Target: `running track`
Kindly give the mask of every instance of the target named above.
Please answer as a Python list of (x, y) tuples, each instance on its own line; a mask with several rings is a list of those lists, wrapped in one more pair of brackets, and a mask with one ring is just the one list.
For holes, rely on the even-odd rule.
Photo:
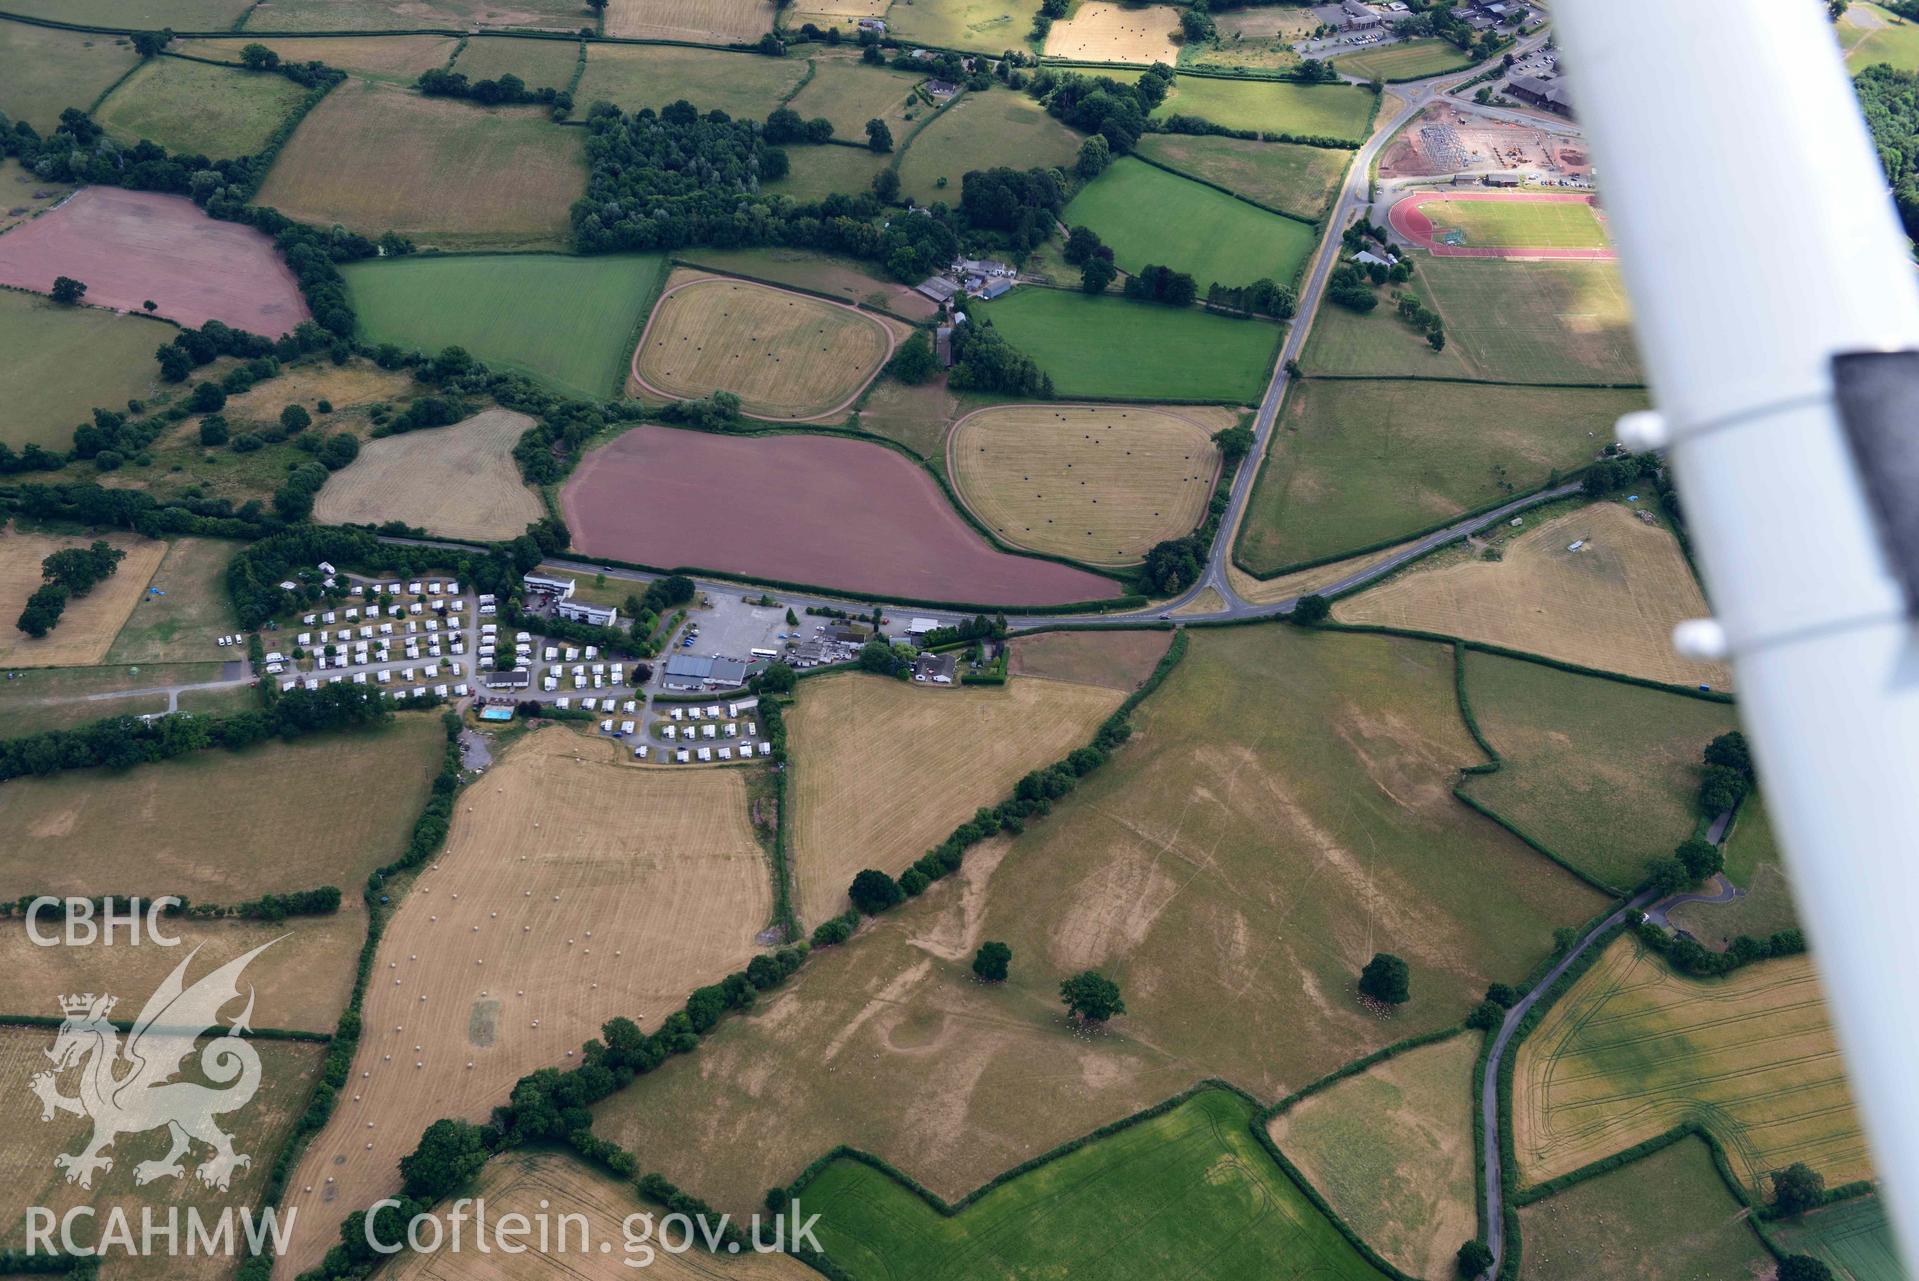
[(1437, 256), (1545, 260), (1612, 261), (1616, 256), (1610, 248), (1573, 248), (1447, 245), (1436, 241), (1432, 220), (1420, 208), (1425, 204), (1437, 201), (1500, 201), (1530, 203), (1591, 203), (1591, 197), (1583, 194), (1555, 192), (1526, 192), (1464, 191), (1446, 189), (1413, 193), (1394, 205), (1388, 215), (1389, 224), (1398, 235)]

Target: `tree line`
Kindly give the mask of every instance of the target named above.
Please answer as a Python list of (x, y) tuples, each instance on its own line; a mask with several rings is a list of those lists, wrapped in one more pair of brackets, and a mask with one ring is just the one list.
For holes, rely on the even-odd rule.
[(30, 595), (16, 625), (19, 630), (36, 639), (44, 636), (57, 625), (69, 600), (86, 596), (99, 583), (114, 574), (125, 552), (97, 539), (88, 548), (67, 548), (45, 557), (42, 562), (42, 585)]

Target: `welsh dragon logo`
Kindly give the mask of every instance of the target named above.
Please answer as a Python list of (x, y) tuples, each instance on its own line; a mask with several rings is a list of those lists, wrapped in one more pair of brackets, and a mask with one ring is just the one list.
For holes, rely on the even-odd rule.
[[(255, 997), (249, 985), (244, 1009), (223, 1036), (210, 1040), (199, 1052), (200, 1071), (220, 1089), (174, 1078), (202, 1035), (217, 1028), (220, 1010), (241, 996), (237, 980), (249, 962), (277, 939), (243, 955), (187, 986), (184, 976), (199, 947), (195, 947), (146, 1002), (123, 1042), (109, 1018), (118, 998), (90, 993), (59, 998), (64, 1018), (52, 1049), (45, 1052), (55, 1067), (32, 1077), (31, 1088), (43, 1103), (42, 1121), (51, 1121), (59, 1111), (93, 1119), (93, 1135), (80, 1152), (57, 1154), (53, 1164), (66, 1171), (66, 1181), (90, 1189), (95, 1171), (111, 1171), (114, 1161), (104, 1153), (119, 1136), (165, 1127), (172, 1143), (164, 1158), (139, 1162), (134, 1170), (137, 1185), (185, 1174), (181, 1160), (196, 1140), (214, 1152), (195, 1172), (207, 1186), (226, 1191), (235, 1170), (251, 1164), (250, 1156), (234, 1151), (232, 1136), (216, 1125), (214, 1117), (241, 1110), (256, 1094), (262, 1073), (258, 1053), (240, 1034), (248, 1030)], [(60, 1094), (58, 1076), (78, 1066), (78, 1095)]]

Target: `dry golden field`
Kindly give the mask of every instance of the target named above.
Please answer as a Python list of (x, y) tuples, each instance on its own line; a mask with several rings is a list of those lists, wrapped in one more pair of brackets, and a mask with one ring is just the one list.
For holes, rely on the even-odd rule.
[(1022, 774), (1052, 764), (1089, 739), (1095, 726), (1123, 700), (1117, 691), (1090, 685), (1018, 677), (1005, 686), (941, 689), (849, 672), (806, 682), (788, 722), (794, 751), (790, 782), (792, 849), (801, 920), (809, 927), (847, 908), (847, 888), (857, 871), (871, 867), (897, 875), (981, 807), (1001, 801)]
[(1709, 683), (1718, 690), (1731, 687), (1731, 670), (1723, 664), (1687, 661), (1673, 651), (1670, 632), (1679, 621), (1708, 615), (1709, 609), (1674, 536), (1661, 526), (1640, 521), (1626, 505), (1604, 501), (1544, 521), (1504, 543), (1502, 560), (1487, 561), (1457, 553), (1429, 568), (1415, 568), (1342, 603), (1334, 611), (1338, 621), (1391, 625), (1453, 634), (1600, 669), (1677, 684)]
[(1180, 30), (1179, 10), (1165, 5), (1133, 6), (1087, 0), (1069, 18), (1054, 22), (1044, 44), (1045, 57), (1078, 61), (1150, 64), (1158, 62), (1174, 65), (1178, 60), (1179, 48), (1176, 37)]
[(63, 549), (89, 546), (96, 538), (23, 532), (9, 526), (0, 529), (0, 663), (10, 667), (52, 667), (100, 665), (167, 552), (167, 542), (120, 533), (104, 533), (100, 538), (126, 553), (115, 573), (84, 596), (68, 602), (56, 628), (37, 640), (16, 629), (15, 622), (31, 594), (43, 585), (41, 564), (45, 557)]
[(238, 64), (241, 48), (257, 42), (277, 52), (283, 60), (299, 62), (317, 60), (353, 75), (410, 84), (424, 70), (447, 66), (459, 41), (455, 37), (435, 35), (397, 35), (374, 39), (358, 37), (241, 37), (180, 40), (175, 47), (183, 53)]
[[(632, 1187), (559, 1152), (511, 1151), (488, 1162), (472, 1193), (486, 1204), (488, 1221), (498, 1223), (505, 1214), (522, 1214), (535, 1223), (544, 1211), (552, 1225), (551, 1238), (544, 1249), (536, 1236), (526, 1238), (524, 1252), (510, 1254), (494, 1249), (482, 1256), (468, 1237), (464, 1250), (428, 1254), (406, 1253), (381, 1275), (396, 1281), (629, 1281), (636, 1276), (672, 1281), (817, 1281), (819, 1274), (788, 1255), (745, 1252), (737, 1256), (713, 1254), (697, 1248), (679, 1255), (659, 1250), (654, 1236), (652, 1254), (642, 1253), (645, 1242), (629, 1247), (624, 1222), (628, 1216), (645, 1213), (659, 1219), (660, 1207), (639, 1201)], [(561, 1214), (579, 1214), (584, 1221), (559, 1222)], [(599, 1241), (612, 1242), (611, 1252), (599, 1253)], [(589, 1249), (579, 1248), (583, 1233)]]
[(1346, 1222), (1393, 1264), (1418, 1278), (1448, 1276), (1458, 1243), (1474, 1236), (1477, 1229), (1472, 1110), (1474, 1065), (1482, 1038), (1468, 1034), (1406, 1052), (1309, 1097), (1269, 1122), (1269, 1135)]
[(721, 389), (740, 395), (745, 412), (759, 417), (797, 419), (820, 417), (843, 407), (872, 379), (891, 354), (897, 335), (880, 319), (850, 307), (741, 280), (674, 273), (648, 321), (633, 360), (633, 378), (645, 389), (674, 399), (699, 398)]
[[(93, 991), (117, 994), (127, 1017), (138, 1011), (124, 1009), (142, 1002), (189, 952), (199, 949), (193, 977), (261, 945), (273, 942), (246, 970), (246, 981), (257, 993), (254, 1026), (332, 1034), (347, 1003), (368, 922), (358, 888), (347, 889), (337, 914), (293, 918), (284, 922), (172, 919), (161, 921), (161, 930), (182, 940), (180, 946), (122, 946), (124, 934), (114, 946), (41, 946), (32, 942), (20, 917), (0, 921), (0, 1013), (57, 1016), (54, 994)], [(41, 934), (59, 932), (57, 917), (40, 921)]]
[[(231, 423), (276, 423), (287, 404), (299, 404), (313, 412), (313, 431), (329, 432), (340, 430), (340, 417), (373, 404), (407, 401), (422, 388), (408, 373), (381, 369), (370, 361), (356, 359), (341, 367), (328, 362), (300, 365), (237, 396), (230, 397), (222, 411)], [(323, 398), (335, 406), (333, 415), (319, 415), (316, 405)], [(197, 419), (187, 428), (197, 440)]]
[(1689, 1120), (1701, 1122), (1725, 1147), (1736, 1175), (1757, 1195), (1767, 1195), (1762, 1176), (1799, 1160), (1823, 1174), (1829, 1186), (1874, 1177), (1811, 961), (1803, 955), (1751, 965), (1724, 979), (1698, 980), (1680, 976), (1629, 936), (1615, 941), (1587, 974), (1553, 1006), (1518, 1051), (1514, 1080), (1514, 1143), (1523, 1180), (1535, 1183), (1580, 1168)]
[(320, 734), (291, 743), (266, 743), (238, 753), (212, 749), (122, 773), (88, 770), (12, 780), (0, 792), (0, 899), (27, 894), (176, 894), (192, 901), (233, 903), (261, 895), (333, 885), (357, 895), (367, 873), (400, 855), (441, 760), (444, 738), (438, 716), (414, 713), (376, 731)]
[(821, 27), (837, 26), (851, 30), (860, 18), (883, 18), (892, 0), (799, 0), (787, 19), (789, 30), (810, 21)]
[(949, 470), (961, 499), (1004, 543), (1101, 565), (1135, 564), (1159, 541), (1182, 537), (1200, 524), (1217, 478), (1220, 458), (1211, 434), (1232, 425), (1235, 415), (1226, 409), (1172, 410), (1113, 405), (1017, 405), (980, 410), (960, 420), (948, 440)]
[(449, 427), (405, 433), (368, 442), (353, 463), (330, 478), (315, 502), (314, 519), (328, 524), (379, 523), (397, 519), (441, 536), (482, 541), (512, 539), (545, 513), (539, 497), (523, 483), (511, 450), (534, 419), (514, 411), (494, 408)]
[(1386, 561), (1407, 547), (1409, 543), (1268, 579), (1259, 579), (1239, 568), (1235, 562), (1228, 561), (1227, 574), (1229, 584), (1242, 599), (1252, 604), (1269, 604), (1301, 595), (1323, 590), (1351, 575), (1362, 572)]
[(750, 43), (773, 28), (776, 7), (770, 0), (610, 0), (605, 10), (604, 29), (607, 36), (678, 40), (715, 44)]
[(1226, 607), (1224, 598), (1218, 590), (1212, 587), (1206, 587), (1191, 601), (1184, 605), (1178, 607), (1172, 611), (1177, 616), (1201, 615), (1224, 611)]
[[(136, 1165), (165, 1157), (169, 1144), (164, 1129), (122, 1134), (109, 1149), (113, 1169), (96, 1174), (90, 1191), (69, 1183), (52, 1161), (58, 1153), (80, 1151), (92, 1129), (88, 1118), (57, 1112), (53, 1121), (41, 1122), (39, 1106), (25, 1091), (28, 1078), (49, 1066), (43, 1053), (55, 1043), (53, 1029), (0, 1027), (0, 1073), (11, 1084), (12, 1122), (0, 1165), (0, 1249), (23, 1249), (26, 1208), (43, 1206), (59, 1214), (80, 1204), (94, 1206), (97, 1218), (75, 1220), (75, 1236), (93, 1241), (111, 1207), (124, 1208), (138, 1240), (142, 1208), (151, 1208), (158, 1223), (165, 1224), (168, 1207), (195, 1206), (210, 1220), (227, 1206), (257, 1205), (279, 1150), (309, 1098), (325, 1047), (311, 1042), (252, 1040), (261, 1065), (258, 1091), (246, 1106), (216, 1119), (232, 1137), (236, 1153), (248, 1154), (252, 1162), (234, 1172), (227, 1191), (206, 1187), (196, 1175), (197, 1167), (210, 1156), (210, 1149), (197, 1143), (181, 1160), (185, 1173), (139, 1186), (135, 1182)], [(232, 1276), (236, 1257), (184, 1256), (176, 1258), (160, 1253), (143, 1258), (111, 1253), (100, 1270), (104, 1276), (142, 1281), (203, 1281)], [(78, 1072), (68, 1071), (57, 1084), (69, 1097), (75, 1091)], [(202, 1082), (197, 1051), (182, 1076)], [(146, 991), (127, 996), (136, 1013)]]
[(301, 1209), (287, 1276), (315, 1264), (335, 1238), (340, 1220), (397, 1187), (395, 1164), (433, 1121), (447, 1115), (482, 1121), (521, 1076), (544, 1066), (563, 1066), (606, 1020), (620, 1014), (653, 1029), (695, 989), (745, 965), (772, 913), (770, 870), (748, 821), (745, 776), (737, 771), (662, 771), (632, 764), (619, 744), (550, 725), (522, 740), (462, 795), (444, 853), (421, 873), (386, 929), (364, 1006), (366, 1031), (338, 1110), (305, 1154), (291, 1182), (288, 1204)]
[(1066, 631), (1014, 637), (1009, 644), (1011, 674), (1097, 686), (1131, 694), (1152, 673), (1172, 642), (1171, 631), (1100, 631)]

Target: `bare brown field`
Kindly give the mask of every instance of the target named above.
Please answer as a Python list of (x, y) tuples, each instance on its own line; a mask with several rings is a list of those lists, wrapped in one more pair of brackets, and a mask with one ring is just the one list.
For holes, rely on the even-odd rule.
[(890, 356), (898, 335), (884, 320), (854, 308), (745, 281), (674, 272), (649, 319), (633, 359), (632, 373), (639, 388), (675, 399), (700, 398), (722, 389), (740, 395), (746, 413), (773, 419), (813, 419), (843, 409), (876, 374)]
[(92, 769), (10, 781), (0, 791), (0, 827), (10, 838), (0, 845), (0, 898), (23, 894), (175, 894), (196, 902), (233, 903), (269, 892), (287, 892), (331, 884), (356, 894), (368, 872), (400, 855), (440, 762), (444, 738), (437, 716), (411, 713), (376, 731), (319, 735), (289, 743), (267, 743), (237, 754), (213, 749), (120, 773)]
[(617, 1180), (562, 1152), (511, 1151), (490, 1161), (478, 1178), (473, 1194), (485, 1202), (490, 1222), (516, 1212), (537, 1223), (540, 1213), (584, 1215), (588, 1242), (612, 1241), (610, 1254), (579, 1248), (579, 1228), (569, 1227), (570, 1249), (558, 1250), (560, 1227), (555, 1220), (551, 1248), (544, 1249), (530, 1236), (522, 1253), (506, 1254), (496, 1249), (482, 1255), (472, 1248), (429, 1254), (406, 1253), (381, 1274), (393, 1281), (554, 1281), (629, 1281), (637, 1275), (675, 1281), (817, 1281), (819, 1274), (788, 1255), (745, 1252), (734, 1257), (696, 1249), (678, 1255), (655, 1249), (650, 1256), (626, 1252), (622, 1223), (630, 1214), (659, 1212), (657, 1207), (638, 1200), (630, 1183)]
[(1708, 683), (1717, 689), (1731, 688), (1731, 670), (1725, 664), (1688, 661), (1672, 651), (1671, 629), (1682, 620), (1707, 616), (1709, 609), (1675, 538), (1662, 526), (1642, 522), (1623, 504), (1604, 501), (1542, 522), (1504, 544), (1498, 562), (1457, 554), (1429, 567), (1416, 567), (1338, 605), (1334, 615), (1341, 622), (1391, 625), (1458, 635), (1600, 669), (1676, 684)]
[(540, 500), (523, 482), (511, 450), (534, 420), (522, 413), (494, 408), (449, 427), (401, 434), (368, 442), (354, 462), (330, 478), (315, 502), (314, 519), (327, 524), (379, 523), (397, 519), (442, 536), (482, 541), (512, 539), (545, 513)]
[[(279, 922), (181, 919), (162, 920), (161, 930), (182, 940), (178, 946), (41, 946), (32, 942), (23, 919), (11, 918), (0, 923), (0, 1013), (59, 1016), (54, 994), (94, 991), (119, 994), (127, 1018), (189, 952), (197, 951), (194, 977), (264, 944), (273, 944), (246, 968), (246, 983), (257, 993), (254, 1026), (332, 1034), (348, 1001), (368, 923), (358, 888), (350, 888), (338, 913)], [(43, 934), (59, 932), (59, 920), (48, 916), (38, 926)]]
[(251, 37), (186, 39), (173, 46), (183, 53), (238, 64), (242, 47), (256, 42), (279, 54), (283, 60), (301, 62), (316, 60), (355, 76), (410, 83), (428, 69), (446, 66), (458, 43), (457, 37), (433, 35), (397, 35), (375, 39), (359, 37)]
[(1765, 1174), (1802, 1160), (1822, 1174), (1830, 1186), (1874, 1176), (1810, 958), (1804, 955), (1750, 965), (1721, 980), (1683, 978), (1628, 936), (1614, 942), (1591, 969), (1553, 1007), (1519, 1049), (1514, 1071), (1514, 1141), (1522, 1179), (1534, 1184), (1587, 1165), (1689, 1120), (1701, 1123), (1723, 1144), (1735, 1173), (1756, 1196), (1766, 1196)]
[(1010, 642), (1010, 671), (1013, 675), (1097, 686), (1131, 694), (1152, 672), (1171, 644), (1173, 632), (1148, 630), (1102, 631), (1064, 631), (1017, 637)]
[(1472, 1115), (1474, 1065), (1482, 1038), (1468, 1034), (1403, 1053), (1307, 1098), (1269, 1122), (1268, 1133), (1338, 1214), (1390, 1262), (1416, 1277), (1448, 1276), (1459, 1243), (1476, 1235), (1477, 1223)]
[(281, 1268), (288, 1277), (316, 1263), (336, 1238), (340, 1220), (398, 1187), (395, 1162), (433, 1121), (447, 1115), (482, 1121), (522, 1075), (545, 1066), (563, 1066), (608, 1018), (623, 1014), (652, 1029), (694, 989), (743, 966), (772, 913), (771, 878), (748, 819), (745, 776), (734, 770), (665, 771), (632, 764), (619, 744), (550, 725), (520, 741), (462, 797), (444, 854), (422, 872), (386, 929), (364, 1006), (366, 1032), (337, 1112), (303, 1157), (290, 1184), (288, 1204), (301, 1210), (295, 1241)]
[(1086, 0), (1070, 18), (1054, 22), (1044, 44), (1045, 57), (1078, 61), (1150, 64), (1159, 61), (1173, 66), (1178, 60), (1179, 46), (1175, 37), (1180, 30), (1179, 10), (1165, 5), (1134, 6)]
[(1088, 740), (1094, 727), (1123, 700), (1117, 690), (1027, 677), (993, 688), (931, 689), (877, 676), (847, 672), (807, 682), (788, 721), (794, 750), (791, 787), (793, 854), (801, 920), (809, 927), (847, 909), (847, 888), (857, 871), (871, 867), (897, 875), (983, 805), (996, 804), (1022, 774), (1051, 764)]
[(1234, 592), (1247, 602), (1262, 605), (1324, 590), (1348, 577), (1383, 563), (1413, 544), (1407, 543), (1270, 579), (1259, 579), (1241, 569), (1229, 559), (1227, 570), (1228, 581)]
[(605, 11), (604, 28), (607, 36), (681, 40), (715, 44), (750, 43), (773, 28), (776, 9), (771, 0), (611, 0)]
[(118, 533), (103, 534), (100, 538), (126, 553), (113, 576), (93, 588), (86, 596), (69, 601), (56, 628), (37, 640), (16, 629), (15, 622), (30, 595), (44, 584), (40, 565), (46, 556), (63, 549), (89, 546), (95, 538), (22, 532), (9, 526), (0, 529), (0, 663), (20, 667), (92, 666), (100, 664), (168, 551), (165, 541)]
[[(183, 1159), (184, 1174), (136, 1186), (135, 1169), (142, 1162), (164, 1158), (169, 1145), (164, 1129), (124, 1134), (109, 1148), (113, 1169), (96, 1174), (90, 1191), (69, 1183), (52, 1161), (59, 1152), (80, 1152), (92, 1127), (89, 1118), (60, 1113), (44, 1124), (32, 1099), (25, 1097), (24, 1082), (49, 1066), (44, 1052), (55, 1043), (53, 1029), (0, 1027), (0, 1073), (16, 1086), (10, 1138), (0, 1159), (0, 1248), (23, 1249), (26, 1208), (46, 1207), (58, 1215), (75, 1206), (95, 1206), (96, 1218), (75, 1221), (75, 1236), (93, 1242), (111, 1208), (122, 1208), (138, 1234), (143, 1208), (164, 1225), (169, 1208), (196, 1207), (210, 1222), (224, 1207), (257, 1206), (279, 1150), (308, 1101), (324, 1049), (320, 1044), (269, 1040), (250, 1040), (261, 1064), (259, 1090), (245, 1107), (217, 1118), (222, 1128), (233, 1136), (235, 1152), (249, 1155), (251, 1163), (235, 1171), (226, 1192), (205, 1186), (195, 1172), (211, 1151), (199, 1144)], [(233, 1275), (235, 1256), (187, 1255), (183, 1247), (178, 1258), (159, 1252), (141, 1259), (113, 1251), (101, 1270), (108, 1277), (158, 1281), (206, 1281)], [(196, 1052), (183, 1077), (203, 1081)], [(74, 1091), (76, 1073), (70, 1072), (59, 1083), (64, 1092)], [(128, 993), (127, 1002), (144, 1002), (148, 992)]]
[(977, 411), (960, 420), (948, 439), (949, 472), (962, 500), (1000, 539), (1015, 546), (1101, 565), (1137, 564), (1156, 543), (1189, 534), (1204, 516), (1219, 470), (1219, 453), (1210, 436), (1237, 420), (1231, 409), (1174, 410), (1112, 405), (1013, 405)]
[(585, 191), (584, 131), (553, 125), (545, 109), (534, 107), (479, 108), (458, 99), (425, 97), (372, 81), (352, 81), (337, 88), (303, 119), (270, 171), (256, 200), (299, 220), (324, 225), (339, 223), (374, 236), (391, 229), (443, 246), (516, 248), (557, 245), (568, 238), (568, 207)]

